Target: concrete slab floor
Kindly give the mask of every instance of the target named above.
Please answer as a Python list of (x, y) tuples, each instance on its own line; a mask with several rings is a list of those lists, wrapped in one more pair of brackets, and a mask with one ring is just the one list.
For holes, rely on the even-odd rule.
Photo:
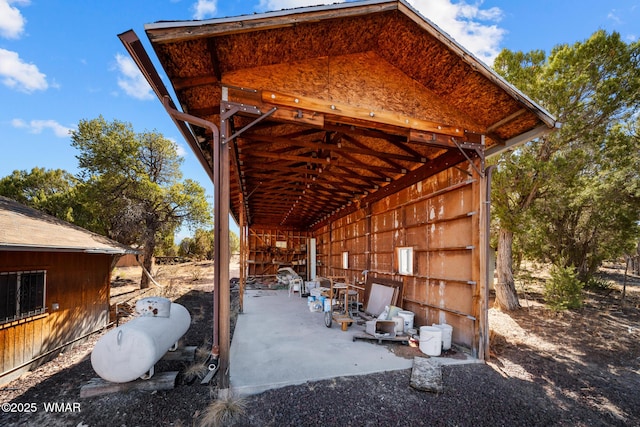
[[(270, 389), (343, 376), (359, 375), (411, 368), (414, 360), (396, 356), (386, 346), (367, 341), (353, 341), (353, 334), (364, 332), (364, 326), (354, 324), (346, 331), (341, 331), (340, 325), (334, 322), (330, 329), (324, 325), (324, 313), (309, 311), (306, 298), (301, 298), (298, 293), (288, 296), (288, 290), (246, 290), (244, 298), (244, 312), (238, 316), (230, 351), (230, 390), (237, 395), (257, 394)], [(435, 357), (443, 364), (460, 363), (477, 363), (476, 359), (450, 360)]]

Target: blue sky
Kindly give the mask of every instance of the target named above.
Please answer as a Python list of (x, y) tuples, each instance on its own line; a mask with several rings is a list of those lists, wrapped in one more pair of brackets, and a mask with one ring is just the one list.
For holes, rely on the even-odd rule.
[[(80, 1), (58, 0), (0, 0), (0, 178), (16, 170), (29, 170), (39, 167), (77, 172), (76, 152), (70, 145), (69, 131), (82, 119), (92, 119), (102, 115), (108, 120), (118, 120), (131, 123), (136, 132), (157, 131), (177, 142), (185, 159), (183, 170), (185, 177), (198, 181), (212, 195), (212, 187), (202, 169), (159, 102), (142, 79), (116, 35), (132, 28), (139, 35), (151, 57), (156, 60), (143, 29), (145, 24), (163, 20), (207, 19), (319, 4), (323, 0), (255, 0), (251, 1), (183, 0), (94, 0)], [(411, 4), (424, 16), (429, 18), (470, 51), (490, 65), (501, 49), (528, 51), (535, 49), (550, 51), (555, 45), (585, 40), (596, 30), (618, 31), (626, 42), (636, 41), (640, 35), (640, 0), (538, 0), (534, 1), (494, 0), (464, 2), (451, 0), (411, 0)]]

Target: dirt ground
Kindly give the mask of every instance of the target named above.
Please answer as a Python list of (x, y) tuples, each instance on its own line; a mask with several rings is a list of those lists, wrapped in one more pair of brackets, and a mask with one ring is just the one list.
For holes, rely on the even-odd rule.
[[(135, 391), (80, 399), (80, 388), (95, 376), (89, 358), (99, 334), (0, 389), (0, 426), (178, 426), (217, 425), (257, 426), (620, 426), (640, 425), (640, 277), (628, 278), (626, 299), (621, 299), (622, 268), (614, 264), (603, 270), (603, 278), (612, 284), (610, 290), (585, 293), (585, 306), (578, 311), (555, 312), (545, 307), (542, 292), (543, 268), (530, 266), (530, 278), (517, 284), (522, 309), (511, 314), (490, 309), (492, 358), (488, 363), (443, 368), (444, 391), (438, 394), (418, 391), (409, 386), (411, 370), (341, 378), (286, 387), (243, 398), (217, 396), (216, 376), (209, 385), (201, 385), (199, 380), (206, 371), (202, 364), (211, 345), (212, 267), (210, 263), (158, 267), (158, 281), (165, 286), (161, 293), (188, 307), (193, 323), (182, 341), (183, 345), (198, 346), (195, 363), (159, 361), (155, 372), (179, 371), (175, 388), (167, 391)], [(112, 302), (136, 301), (140, 296), (136, 288), (140, 272), (119, 269), (112, 285)], [(389, 348), (412, 358), (416, 350), (405, 346)], [(232, 311), (237, 311), (237, 292), (232, 292)], [(56, 411), (47, 410), (46, 403), (59, 403)]]

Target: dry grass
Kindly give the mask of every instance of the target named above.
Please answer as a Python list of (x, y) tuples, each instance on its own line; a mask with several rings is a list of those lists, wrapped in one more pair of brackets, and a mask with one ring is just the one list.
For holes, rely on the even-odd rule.
[(211, 403), (205, 410), (200, 421), (199, 426), (206, 427), (231, 426), (241, 420), (246, 414), (247, 408), (247, 404), (244, 398), (230, 394), (225, 397), (219, 398)]
[(198, 362), (194, 362), (185, 368), (183, 373), (185, 382), (189, 383), (195, 380), (201, 380), (207, 375), (208, 371), (208, 367), (204, 363)]
[(205, 361), (208, 360), (208, 359), (211, 354), (211, 344), (209, 340), (205, 340), (202, 345), (201, 345), (196, 349), (195, 356), (197, 360)]

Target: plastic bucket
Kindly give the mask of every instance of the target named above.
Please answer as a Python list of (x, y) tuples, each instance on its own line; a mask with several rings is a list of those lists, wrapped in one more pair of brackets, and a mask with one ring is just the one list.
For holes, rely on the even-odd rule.
[(451, 325), (445, 324), (433, 324), (432, 326), (440, 328), (442, 332), (442, 349), (446, 351), (451, 349), (452, 339), (452, 331), (453, 327)]
[(413, 328), (414, 320), (414, 313), (410, 311), (399, 311), (398, 315), (404, 319), (403, 333), (409, 331), (407, 330)]
[(402, 334), (404, 331), (404, 319), (399, 316), (395, 316), (391, 318), (395, 323), (395, 330), (396, 334)]
[(442, 342), (442, 331), (439, 327), (429, 326), (421, 326), (420, 329), (419, 348), (421, 352), (427, 355), (432, 356), (438, 356), (441, 354)]

